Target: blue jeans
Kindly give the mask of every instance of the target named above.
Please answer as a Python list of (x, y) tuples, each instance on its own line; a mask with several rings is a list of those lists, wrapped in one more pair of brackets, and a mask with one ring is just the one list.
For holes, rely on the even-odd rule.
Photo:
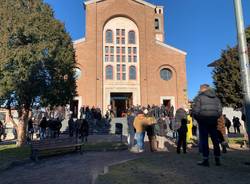
[(40, 131), (40, 139), (45, 139), (46, 137), (46, 128), (41, 128)]
[(199, 153), (202, 153), (202, 146), (201, 133), (200, 124), (198, 127), (198, 139), (199, 137), (198, 143), (199, 149)]
[(141, 133), (136, 133), (136, 138), (137, 144), (139, 148), (140, 149), (144, 149), (144, 142), (145, 132), (139, 132)]

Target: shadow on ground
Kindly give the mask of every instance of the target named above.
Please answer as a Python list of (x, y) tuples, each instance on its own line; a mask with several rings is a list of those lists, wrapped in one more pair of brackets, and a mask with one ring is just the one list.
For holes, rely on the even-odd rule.
[(200, 158), (197, 152), (197, 147), (185, 154), (177, 155), (174, 147), (169, 147), (170, 152), (158, 153), (150, 153), (148, 149), (146, 153), (140, 154), (133, 154), (127, 151), (103, 152), (87, 152), (82, 155), (78, 154), (69, 154), (46, 158), (41, 160), (37, 163), (31, 162), (9, 169), (4, 172), (0, 172), (1, 183), (8, 183), (15, 184), (24, 183), (51, 184), (91, 184), (96, 176), (104, 172), (104, 167), (118, 163), (125, 160), (135, 159), (135, 160), (109, 167), (110, 172), (105, 175), (101, 175), (98, 177), (97, 184), (166, 184), (170, 183), (179, 184), (236, 184), (249, 184), (250, 178), (250, 165), (246, 164), (250, 162), (249, 151), (237, 150), (231, 150), (221, 158), (223, 166), (217, 167), (214, 165), (213, 158), (211, 158), (211, 168), (205, 168), (197, 166), (196, 163)]
[(210, 161), (211, 165), (209, 168), (200, 167), (195, 164), (200, 157), (195, 150), (194, 150), (185, 155), (184, 154), (178, 155), (173, 151), (169, 153), (159, 153), (148, 155), (142, 158), (122, 164), (111, 167), (109, 173), (98, 177), (97, 184), (153, 184), (153, 183), (162, 184), (172, 183), (177, 184), (211, 184), (209, 183), (218, 184), (248, 184), (250, 181), (250, 165), (245, 164), (250, 162), (249, 151), (231, 151), (224, 155), (223, 154), (222, 161), (223, 165), (220, 167), (214, 165), (214, 161), (211, 157)]

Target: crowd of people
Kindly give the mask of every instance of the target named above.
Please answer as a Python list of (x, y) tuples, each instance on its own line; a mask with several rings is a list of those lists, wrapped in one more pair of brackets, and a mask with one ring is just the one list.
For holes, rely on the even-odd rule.
[(225, 115), (224, 117), (226, 126), (228, 133), (231, 133), (230, 129), (232, 125), (232, 123), (233, 122), (234, 133), (236, 134), (237, 133), (241, 134), (239, 133), (241, 133), (240, 129), (241, 125), (240, 120), (239, 118), (234, 116), (232, 120), (232, 122), (229, 120)]
[(34, 122), (34, 118), (30, 118), (28, 121), (27, 132), (27, 142), (29, 142), (33, 140), (34, 138), (34, 134), (36, 134), (39, 139), (42, 140), (49, 137), (50, 138), (54, 138), (59, 137), (60, 133), (60, 130), (62, 126), (61, 120), (58, 118), (48, 118), (48, 119), (44, 116), (37, 125)]
[[(214, 91), (206, 84), (200, 86), (200, 91), (193, 103), (192, 108), (188, 110), (184, 106), (177, 109), (174, 116), (174, 110), (173, 105), (169, 108), (162, 105), (161, 107), (155, 106), (142, 107), (140, 106), (130, 108), (127, 113), (128, 131), (128, 143), (131, 151), (138, 153), (144, 152), (144, 138), (147, 132), (147, 134), (151, 151), (166, 151), (167, 149), (165, 142), (169, 140), (166, 138), (171, 136), (177, 140), (177, 153), (180, 154), (182, 149), (183, 154), (187, 153), (187, 141), (190, 141), (193, 135), (197, 136), (198, 140), (199, 150), (203, 157), (202, 161), (197, 163), (198, 165), (205, 166), (209, 166), (209, 149), (208, 138), (210, 135), (214, 148), (214, 153), (215, 163), (217, 166), (221, 165), (220, 157), (221, 153), (221, 147), (223, 153), (226, 153), (228, 148), (226, 128), (228, 129), (228, 134), (231, 124), (229, 127), (230, 120), (224, 115), (222, 115), (222, 106)], [(233, 117), (233, 124), (235, 133), (240, 133), (240, 121), (238, 117)]]
[[(111, 128), (110, 127), (110, 123), (112, 119), (114, 116), (111, 110), (112, 109), (107, 110), (105, 114), (103, 115), (100, 108), (98, 107), (93, 106), (90, 108), (87, 104), (86, 106), (82, 106), (80, 109), (80, 118), (78, 119), (73, 117), (72, 111), (69, 118), (68, 123), (68, 132), (70, 137), (75, 137), (80, 139), (83, 141), (87, 142), (89, 134), (96, 133), (98, 132), (98, 129), (102, 134), (105, 129)], [(110, 132), (105, 132), (108, 133)]]
[(68, 122), (68, 126), (69, 134), (70, 137), (74, 137), (75, 136), (78, 140), (78, 138), (82, 140), (82, 142), (87, 142), (89, 133), (89, 125), (88, 121), (85, 118), (74, 120), (71, 116)]
[[(127, 114), (128, 130), (128, 143), (130, 148), (132, 152), (136, 152), (140, 153), (144, 151), (144, 140), (145, 134), (147, 134), (151, 151), (167, 151), (166, 142), (168, 141), (167, 137), (172, 136), (172, 138), (178, 138), (177, 148), (177, 152), (180, 153), (180, 149), (182, 146), (184, 154), (186, 151), (186, 143), (187, 137), (188, 129), (188, 125), (193, 123), (188, 121), (190, 116), (184, 108), (184, 107), (180, 108), (176, 111), (176, 115), (174, 116), (174, 106), (168, 107), (161, 105), (160, 107), (154, 105), (146, 107), (137, 106), (129, 109)], [(192, 129), (189, 128), (189, 134), (192, 134)]]
[[(176, 116), (174, 116), (174, 106), (168, 106), (160, 105), (162, 106), (151, 105), (153, 106), (148, 105), (147, 107), (136, 106), (129, 109), (127, 114), (128, 130), (129, 135), (128, 136), (128, 142), (132, 152), (144, 152), (144, 141), (145, 133), (147, 133), (151, 151), (166, 151), (167, 147), (165, 145), (166, 140), (167, 141), (166, 137), (169, 136), (171, 131), (173, 138), (176, 138), (178, 131), (181, 127), (181, 115), (180, 111), (185, 112), (186, 119), (187, 121), (188, 115), (183, 108), (177, 110)], [(180, 131), (179, 134), (180, 136)]]
[[(154, 105), (145, 107), (139, 106), (133, 106), (123, 113), (127, 117), (128, 129), (128, 143), (130, 151), (138, 153), (144, 152), (145, 147), (144, 142), (145, 135), (147, 135), (151, 151), (167, 151), (166, 142), (170, 143), (169, 139), (176, 140), (177, 147), (176, 151), (179, 155), (182, 151), (185, 155), (187, 152), (187, 142), (190, 142), (193, 136), (197, 137), (199, 144), (199, 150), (203, 156), (203, 160), (197, 164), (204, 166), (209, 166), (209, 149), (208, 138), (210, 135), (214, 148), (214, 156), (216, 165), (220, 166), (220, 155), (221, 153), (220, 144), (224, 153), (227, 153), (227, 133), (231, 133), (230, 129), (232, 125), (231, 121), (224, 115), (222, 115), (222, 107), (220, 101), (216, 96), (214, 91), (207, 85), (205, 84), (200, 86), (200, 91), (196, 98), (195, 98), (191, 109), (188, 109), (184, 106), (180, 107), (175, 111), (174, 106), (158, 106)], [(110, 107), (103, 116), (100, 108), (86, 106), (82, 106), (80, 112), (80, 119), (74, 120), (73, 116), (70, 117), (68, 123), (68, 128), (69, 136), (79, 138), (83, 141), (87, 141), (91, 126), (96, 127), (99, 123), (104, 127), (108, 126), (114, 116)], [(41, 140), (47, 137), (55, 138), (59, 136), (62, 125), (61, 121), (58, 119), (48, 119), (44, 116), (39, 123), (39, 136)], [(28, 141), (33, 140), (33, 135), (36, 131), (37, 128), (34, 127), (34, 119), (30, 118), (28, 122), (27, 131), (28, 132), (27, 137)], [(239, 117), (233, 117), (232, 121), (234, 129), (234, 133), (240, 133), (240, 127), (241, 125)], [(5, 132), (3, 123), (0, 121), (0, 142), (4, 138)]]
[(98, 120), (100, 121), (102, 119), (102, 115), (101, 110), (99, 107), (94, 107), (93, 105), (91, 109), (89, 106), (82, 106), (80, 109), (80, 119), (95, 120), (97, 121)]
[[(95, 108), (94, 105), (91, 109), (89, 106), (83, 106), (80, 111), (80, 119), (73, 118), (71, 113), (68, 123), (68, 132), (70, 137), (77, 136), (82, 140), (87, 141), (87, 137), (89, 133), (89, 125), (94, 126), (92, 127), (100, 126), (100, 130), (103, 127), (108, 127), (112, 117), (106, 113), (104, 118), (99, 107)], [(55, 118), (51, 117), (47, 114), (42, 113), (41, 118), (35, 118), (34, 116), (30, 117), (27, 124), (27, 128), (26, 135), (28, 143), (35, 139), (33, 138), (42, 140), (48, 138), (54, 138), (59, 137), (61, 132), (62, 124), (63, 119), (59, 117)], [(6, 129), (5, 123), (0, 120), (0, 141), (5, 140), (7, 134)], [(17, 139), (17, 128), (14, 124), (13, 131), (14, 139)]]

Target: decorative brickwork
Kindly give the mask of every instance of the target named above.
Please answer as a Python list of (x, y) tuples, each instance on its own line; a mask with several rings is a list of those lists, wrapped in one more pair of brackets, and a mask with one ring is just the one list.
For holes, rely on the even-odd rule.
[[(86, 38), (75, 42), (76, 58), (82, 73), (81, 77), (78, 81), (78, 94), (82, 101), (79, 107), (82, 105), (98, 106), (104, 110), (110, 101), (110, 95), (105, 93), (116, 92), (126, 93), (129, 92), (139, 94), (139, 96), (133, 95), (133, 105), (139, 103), (142, 105), (153, 104), (160, 105), (165, 100), (169, 99), (176, 108), (187, 103), (186, 90), (187, 83), (186, 78), (186, 62), (185, 64), (186, 53), (170, 46), (164, 43), (164, 18), (163, 7), (158, 7), (144, 1), (134, 0), (106, 0), (102, 1), (88, 1), (85, 3), (86, 15)], [(122, 83), (125, 81), (118, 81), (120, 86), (112, 91), (112, 86), (118, 85), (116, 80), (109, 80), (106, 84), (105, 73), (105, 66), (112, 65), (114, 69), (113, 78), (117, 78), (116, 66), (111, 63), (116, 61), (116, 49), (114, 46), (114, 51), (110, 51), (110, 47), (108, 48), (104, 47), (105, 34), (104, 29), (108, 22), (116, 17), (123, 17), (133, 22), (138, 27), (138, 34), (134, 34), (138, 39), (138, 51), (136, 73), (139, 77), (134, 80), (130, 80), (131, 83)], [(163, 80), (160, 75), (160, 71), (164, 68), (172, 70), (172, 78), (169, 80)], [(113, 31), (113, 43), (119, 38), (120, 43), (124, 37), (126, 44), (128, 41), (128, 37), (122, 35), (122, 27), (118, 37), (116, 31)], [(133, 55), (133, 46), (131, 49), (132, 54), (129, 54), (129, 46), (124, 46), (126, 51), (126, 62), (128, 63), (129, 56)], [(131, 64), (126, 67), (126, 81), (129, 81), (129, 71), (128, 66), (132, 65), (136, 65), (133, 61), (133, 57)], [(123, 53), (121, 45), (119, 55), (121, 54), (120, 63), (123, 64), (122, 59)], [(109, 61), (106, 65), (105, 58)], [(158, 20), (156, 25), (155, 19)], [(127, 31), (125, 35), (129, 33)]]

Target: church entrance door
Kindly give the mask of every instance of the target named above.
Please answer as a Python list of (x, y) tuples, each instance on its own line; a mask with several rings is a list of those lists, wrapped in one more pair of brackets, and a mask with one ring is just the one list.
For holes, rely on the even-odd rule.
[(133, 104), (132, 93), (111, 93), (110, 95), (111, 103), (110, 101), (113, 110), (116, 117), (122, 117), (122, 114), (126, 112), (126, 110), (132, 106)]

